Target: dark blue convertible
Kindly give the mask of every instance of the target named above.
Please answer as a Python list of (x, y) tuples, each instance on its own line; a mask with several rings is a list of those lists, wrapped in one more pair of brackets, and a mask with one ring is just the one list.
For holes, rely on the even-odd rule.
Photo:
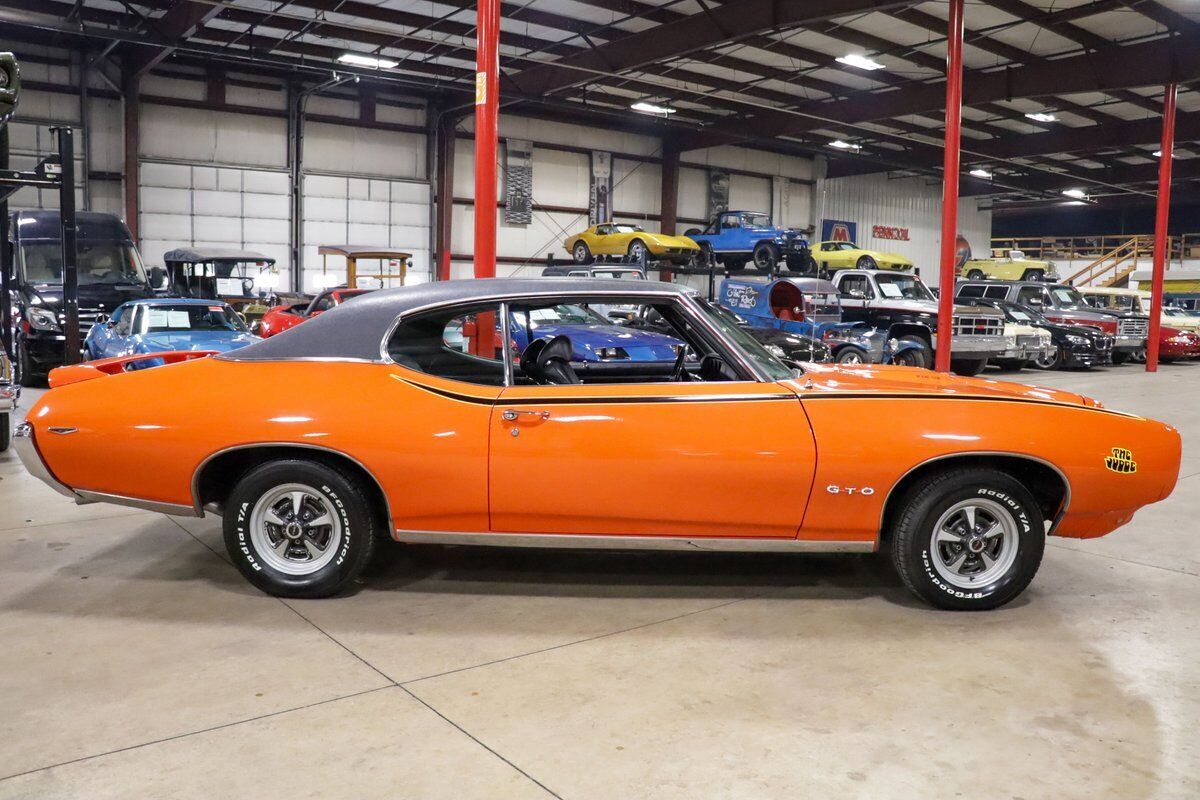
[[(260, 340), (249, 333), (241, 317), (227, 304), (219, 300), (178, 298), (155, 298), (127, 302), (115, 309), (109, 319), (98, 321), (90, 330), (85, 341), (86, 354), (91, 359), (146, 353), (191, 350), (227, 352)], [(138, 368), (160, 365), (160, 359), (136, 363)]]
[(677, 350), (683, 343), (674, 337), (650, 331), (616, 325), (590, 308), (574, 304), (561, 304), (550, 307), (535, 309), (528, 313), (518, 309), (511, 315), (510, 332), (519, 353), (530, 343), (529, 329), (532, 328), (534, 339), (550, 339), (560, 335), (568, 335), (573, 346), (575, 359), (582, 361), (596, 361), (673, 362), (677, 356)]

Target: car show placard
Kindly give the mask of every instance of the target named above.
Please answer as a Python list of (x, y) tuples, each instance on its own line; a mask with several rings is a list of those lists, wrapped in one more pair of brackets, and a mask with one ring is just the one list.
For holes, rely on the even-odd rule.
[(524, 140), (506, 139), (506, 201), (504, 213), (504, 224), (525, 225), (532, 223), (532, 142)]
[(597, 224), (610, 221), (612, 217), (611, 199), (612, 191), (612, 157), (611, 153), (600, 151), (591, 151), (591, 174), (589, 204), (589, 225)]

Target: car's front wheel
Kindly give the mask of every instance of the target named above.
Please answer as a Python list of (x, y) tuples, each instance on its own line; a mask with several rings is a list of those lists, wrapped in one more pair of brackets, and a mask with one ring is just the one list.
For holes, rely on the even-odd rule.
[(844, 345), (837, 353), (835, 359), (836, 363), (846, 365), (860, 365), (869, 363), (869, 359), (866, 351), (861, 348), (854, 345)]
[(6, 451), (10, 444), (12, 431), (10, 417), (8, 413), (4, 413), (0, 415), (0, 453)]
[(313, 461), (288, 459), (268, 462), (251, 469), (237, 482), (227, 501), (224, 516), (224, 537), (227, 551), (240, 572), (256, 587), (275, 596), (301, 598), (325, 597), (337, 593), (360, 574), (370, 560), (376, 535), (377, 517), (366, 493), (357, 480), (335, 468)]
[(775, 269), (780, 257), (779, 251), (774, 244), (767, 242), (760, 242), (754, 249), (752, 255), (755, 266), (760, 272), (769, 273)]
[(1039, 353), (1032, 363), (1035, 367), (1045, 370), (1051, 370), (1060, 368), (1064, 362), (1063, 352), (1060, 347), (1055, 347), (1048, 351), (1043, 351)]
[(891, 532), (892, 558), (902, 580), (915, 595), (937, 607), (952, 610), (984, 610), (996, 608), (1014, 599), (1029, 585), (1039, 568), (1045, 544), (1045, 522), (1036, 502), (1021, 483), (1008, 474), (994, 469), (973, 467), (948, 470), (914, 486), (901, 499)]
[(592, 260), (592, 255), (590, 249), (586, 243), (582, 241), (577, 241), (573, 247), (572, 254), (574, 262), (578, 264), (589, 264)]

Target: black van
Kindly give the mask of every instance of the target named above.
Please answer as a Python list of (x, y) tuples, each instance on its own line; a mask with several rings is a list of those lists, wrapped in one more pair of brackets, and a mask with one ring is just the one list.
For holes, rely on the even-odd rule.
[[(10, 221), (11, 261), (15, 272), (11, 284), (13, 290), (15, 370), (22, 386), (30, 386), (65, 360), (65, 309), (63, 303), (61, 233), (60, 215), (57, 211), (29, 210), (12, 213)], [(128, 300), (151, 297), (154, 292), (138, 251), (126, 226), (115, 215), (93, 212), (81, 212), (76, 215), (78, 258), (78, 298), (81, 339), (94, 322)], [(162, 269), (156, 269), (154, 277), (161, 282)]]

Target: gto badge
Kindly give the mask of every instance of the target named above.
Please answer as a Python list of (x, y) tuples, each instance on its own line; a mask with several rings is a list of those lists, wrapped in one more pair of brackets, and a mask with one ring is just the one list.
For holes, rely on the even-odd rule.
[(1131, 451), (1127, 449), (1114, 447), (1111, 451), (1111, 454), (1105, 458), (1105, 466), (1110, 470), (1117, 473), (1126, 474), (1131, 474), (1137, 472), (1137, 462), (1133, 459)]
[(872, 487), (844, 487), (830, 484), (826, 487), (826, 491), (831, 494), (843, 494), (852, 495), (857, 494), (865, 496), (873, 495), (876, 490)]

